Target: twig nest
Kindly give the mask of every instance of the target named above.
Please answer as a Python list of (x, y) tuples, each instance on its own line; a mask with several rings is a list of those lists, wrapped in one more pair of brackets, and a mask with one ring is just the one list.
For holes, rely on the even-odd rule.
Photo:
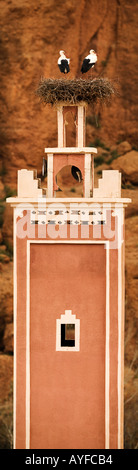
[(39, 99), (46, 104), (56, 105), (61, 102), (65, 102), (69, 104), (77, 104), (81, 102), (85, 102), (89, 104), (95, 103), (96, 101), (100, 100), (109, 102), (112, 95), (116, 94), (116, 91), (113, 85), (108, 79), (104, 78), (87, 79), (85, 80), (80, 78), (71, 80), (64, 79), (50, 79), (42, 78), (35, 93), (41, 98)]

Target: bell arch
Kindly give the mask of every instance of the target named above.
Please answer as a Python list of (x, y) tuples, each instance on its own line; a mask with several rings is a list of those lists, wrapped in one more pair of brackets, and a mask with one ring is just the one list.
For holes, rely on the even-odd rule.
[[(74, 167), (74, 175), (77, 167), (79, 172), (80, 170), (81, 181), (83, 181), (83, 192), (84, 190), (84, 171), (85, 173), (84, 164), (84, 155), (56, 155), (54, 156), (53, 175), (53, 191), (57, 191), (59, 186), (57, 183), (57, 176), (62, 169), (70, 167), (70, 169)], [(70, 174), (72, 174), (72, 180), (73, 178), (75, 179), (71, 171), (70, 170)], [(66, 177), (65, 175), (64, 181), (66, 181)], [(68, 172), (67, 175), (68, 177)]]
[(83, 180), (82, 173), (79, 167), (73, 165), (69, 165), (62, 167), (61, 170), (60, 169), (55, 177), (57, 187), (58, 185), (58, 190), (60, 190), (66, 193), (70, 192), (68, 191), (76, 192), (81, 196), (83, 192)]

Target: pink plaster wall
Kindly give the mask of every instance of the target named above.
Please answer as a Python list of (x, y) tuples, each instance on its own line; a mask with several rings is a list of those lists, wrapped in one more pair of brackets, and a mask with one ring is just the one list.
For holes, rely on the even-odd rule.
[[(44, 245), (35, 245), (31, 245), (31, 446), (42, 447), (57, 446), (63, 448), (67, 446), (67, 434), (72, 447), (85, 447), (90, 448), (95, 447), (104, 448), (104, 372), (105, 336), (105, 251), (102, 245), (88, 246), (67, 245), (66, 254), (63, 255), (62, 246), (54, 245), (52, 250)], [(16, 361), (17, 372), (16, 391), (16, 448), (25, 448), (26, 431), (25, 427), (26, 401), (26, 253), (27, 238), (17, 238), (17, 340), (16, 344), (17, 348)], [(118, 253), (117, 249), (111, 249), (109, 253), (110, 267), (110, 448), (117, 448), (118, 416), (117, 372), (118, 336)], [(74, 314), (81, 320), (81, 347), (80, 352), (62, 353), (55, 353), (55, 328), (56, 318), (63, 314), (65, 309), (72, 309)], [(67, 432), (63, 433), (63, 421), (59, 422), (59, 414), (65, 415), (66, 421), (65, 428)], [(46, 442), (42, 431), (43, 440), (41, 443), (39, 433), (43, 427), (45, 435), (48, 420), (49, 426), (46, 436)], [(93, 294), (95, 298), (96, 309), (99, 315), (94, 315)], [(45, 418), (43, 426), (40, 419), (45, 408)], [(90, 227), (89, 239), (93, 239), (93, 227)], [(70, 405), (65, 410), (65, 395)], [(35, 235), (32, 231), (33, 226), (30, 226), (30, 237)], [(115, 219), (113, 216), (112, 221), (112, 230), (114, 229)], [(68, 238), (70, 237), (70, 226), (67, 226)], [(94, 421), (90, 419), (90, 414), (94, 412)], [(71, 432), (72, 419), (75, 431)], [(55, 384), (55, 378), (59, 379), (57, 388)], [(81, 235), (81, 227), (78, 227), (79, 238)], [(100, 237), (104, 240), (103, 227)], [(58, 436), (55, 431), (59, 425)], [(36, 224), (36, 241), (38, 228)], [(99, 400), (99, 411), (97, 414), (98, 402)], [(97, 418), (97, 425), (93, 425)], [(55, 374), (51, 372), (56, 369)], [(91, 318), (90, 311), (93, 312)], [(100, 396), (100, 386), (102, 391)], [(88, 402), (90, 407), (88, 411)]]
[[(106, 302), (105, 294), (106, 278), (106, 252), (103, 245), (72, 245), (68, 244), (54, 245), (38, 245), (32, 244), (31, 249), (30, 285), (31, 289), (31, 448), (104, 448), (105, 442), (105, 324)], [(80, 320), (80, 352), (56, 352), (56, 320), (66, 309), (70, 309)]]

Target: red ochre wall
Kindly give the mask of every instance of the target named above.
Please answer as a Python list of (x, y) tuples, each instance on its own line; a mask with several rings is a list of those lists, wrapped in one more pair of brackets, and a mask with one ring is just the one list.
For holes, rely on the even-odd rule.
[[(92, 442), (94, 447), (103, 448), (105, 440), (105, 332), (105, 314), (106, 310), (105, 299), (105, 260), (106, 252), (103, 246), (96, 245), (92, 246), (84, 245), (38, 245), (31, 245), (31, 270), (30, 274), (31, 282), (31, 370), (31, 448), (91, 448)], [(67, 351), (63, 352), (55, 350), (56, 342), (56, 320), (66, 309), (72, 309), (72, 313), (80, 320), (80, 352)]]
[[(103, 245), (96, 244), (88, 245), (86, 239), (86, 244), (52, 244), (32, 244), (30, 251), (30, 384), (31, 388), (30, 413), (30, 448), (105, 448), (105, 320), (106, 252)], [(17, 375), (16, 398), (16, 448), (25, 448), (26, 432), (25, 421), (26, 405), (26, 252), (27, 238), (21, 239), (17, 238), (17, 333), (16, 356)], [(118, 250), (112, 248), (109, 252), (110, 276), (110, 414), (110, 448), (117, 448), (118, 414), (117, 387), (118, 318)], [(56, 320), (66, 309), (71, 309), (76, 318), (80, 318), (80, 352), (56, 352)]]

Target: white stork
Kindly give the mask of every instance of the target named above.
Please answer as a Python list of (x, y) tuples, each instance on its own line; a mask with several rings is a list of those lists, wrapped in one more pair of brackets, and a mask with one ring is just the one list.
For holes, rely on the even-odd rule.
[(61, 73), (65, 73), (64, 74), (69, 72), (70, 71), (69, 62), (70, 64), (70, 59), (68, 58), (66, 58), (65, 53), (64, 51), (61, 51), (59, 52), (60, 56), (58, 60), (58, 65), (61, 72)]
[(84, 59), (82, 64), (81, 71), (82, 73), (86, 73), (88, 71), (92, 68), (93, 68), (95, 64), (97, 61), (97, 55), (94, 50), (90, 50), (90, 52)]

